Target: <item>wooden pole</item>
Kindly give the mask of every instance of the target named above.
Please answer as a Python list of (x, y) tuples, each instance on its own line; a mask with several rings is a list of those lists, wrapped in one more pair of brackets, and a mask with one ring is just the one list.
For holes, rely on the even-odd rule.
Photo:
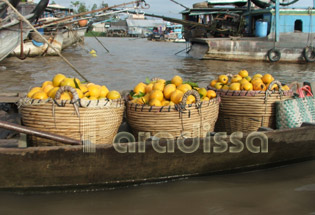
[(7, 0), (3, 0), (18, 16), (18, 17), (28, 25), (29, 25), (32, 30), (39, 36), (40, 36), (43, 41), (45, 41), (49, 47), (53, 49), (66, 63), (79, 75), (86, 81), (89, 82), (88, 79), (83, 76), (68, 60), (54, 47), (48, 42), (46, 38), (42, 36), (30, 22), (13, 7), (11, 3)]

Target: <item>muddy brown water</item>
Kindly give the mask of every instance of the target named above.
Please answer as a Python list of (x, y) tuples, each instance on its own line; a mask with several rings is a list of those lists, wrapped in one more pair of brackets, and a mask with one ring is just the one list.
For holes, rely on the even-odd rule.
[[(209, 176), (170, 181), (161, 183), (102, 190), (91, 192), (69, 192), (32, 194), (0, 193), (0, 214), (30, 214), (34, 215), (67, 214), (215, 214), (221, 215), (244, 214), (296, 214), (315, 215), (315, 160), (276, 168), (244, 173)], [(70, 48), (64, 52), (65, 57), (77, 67), (90, 81), (100, 84), (106, 84), (108, 88), (122, 90), (131, 89), (135, 84), (148, 78), (161, 77), (168, 79), (177, 74), (186, 79), (198, 82), (202, 86), (206, 86), (210, 80), (223, 73), (236, 73), (241, 69), (247, 69), (251, 75), (255, 73), (271, 73), (282, 82), (289, 83), (293, 81), (315, 81), (314, 64), (276, 64), (252, 62), (232, 62), (197, 60), (187, 57), (183, 52), (177, 55), (175, 53), (185, 48), (185, 44), (157, 42), (151, 42), (144, 39), (124, 38), (99, 38), (110, 51), (109, 55), (94, 38), (86, 38), (85, 46)], [(69, 76), (79, 77), (58, 57), (42, 57), (38, 58), (28, 58), (23, 61), (13, 58), (8, 58), (0, 63), (0, 84), (2, 92), (24, 92), (32, 86), (40, 85), (44, 80), (48, 80), (58, 73), (63, 73)], [(91, 49), (96, 49), (98, 57), (93, 57), (87, 52)]]

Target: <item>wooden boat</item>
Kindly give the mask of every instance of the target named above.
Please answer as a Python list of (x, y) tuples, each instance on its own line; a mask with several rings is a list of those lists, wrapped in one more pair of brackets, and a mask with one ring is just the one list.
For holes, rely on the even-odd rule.
[[(197, 148), (189, 153), (184, 153), (185, 149), (180, 143), (174, 142), (174, 150), (163, 153), (157, 151), (152, 139), (142, 142), (121, 143), (119, 149), (117, 144), (101, 144), (94, 147), (90, 145), (75, 145), (32, 147), (26, 147), (17, 140), (0, 140), (0, 191), (47, 191), (69, 189), (89, 189), (120, 186), (151, 182), (164, 181), (186, 177), (254, 169), (281, 165), (315, 158), (315, 126), (308, 124), (304, 127), (281, 130), (270, 130), (258, 132), (260, 136), (267, 138), (267, 143), (256, 138), (251, 144), (251, 138), (259, 136), (250, 134), (238, 139), (244, 144), (235, 141), (231, 144), (230, 137), (220, 139), (226, 140), (227, 144), (215, 144), (213, 135), (207, 139), (200, 139), (199, 145), (192, 139), (185, 139), (186, 150), (193, 145)], [(159, 146), (167, 146), (166, 140), (160, 140)], [(14, 98), (6, 98), (6, 102), (15, 102)], [(129, 152), (122, 153), (122, 150), (128, 148)]]

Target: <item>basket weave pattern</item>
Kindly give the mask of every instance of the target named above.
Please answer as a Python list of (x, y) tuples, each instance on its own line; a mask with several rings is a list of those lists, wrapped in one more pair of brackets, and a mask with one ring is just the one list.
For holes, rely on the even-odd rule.
[(209, 101), (204, 101), (198, 104), (185, 105), (183, 106), (179, 105), (160, 107), (144, 105), (135, 104), (129, 101), (127, 103), (127, 117), (128, 123), (132, 129), (133, 132), (136, 138), (139, 132), (149, 132), (153, 136), (160, 132), (166, 132), (174, 138), (182, 136), (187, 137), (205, 137), (206, 132), (213, 131), (218, 115), (220, 98), (216, 98)]
[[(122, 121), (124, 109), (125, 109), (124, 100), (120, 99), (111, 101), (105, 99), (92, 101), (86, 100), (78, 100), (78, 103), (73, 104), (69, 101), (58, 101), (50, 99), (46, 100), (37, 100), (26, 98), (20, 100), (22, 121), (24, 125), (43, 131), (54, 133), (83, 141), (84, 140), (88, 140), (95, 144), (107, 144), (111, 143)], [(48, 140), (30, 135), (28, 138), (29, 144), (34, 146), (45, 145), (62, 145), (62, 144), (54, 141)]]
[(276, 128), (275, 123), (276, 123), (275, 118), (275, 104), (277, 101), (284, 100), (291, 98), (293, 94), (292, 91), (282, 91), (281, 93), (277, 91), (242, 91), (220, 90), (209, 87), (208, 88), (216, 91), (221, 97), (221, 103), (219, 116), (216, 124), (215, 131), (220, 132), (226, 132), (229, 134), (238, 131), (246, 133), (254, 131), (257, 131), (259, 127), (267, 127), (275, 129)]

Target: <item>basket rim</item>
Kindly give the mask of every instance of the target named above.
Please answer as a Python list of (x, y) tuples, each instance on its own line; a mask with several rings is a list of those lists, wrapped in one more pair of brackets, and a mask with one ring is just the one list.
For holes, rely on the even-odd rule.
[(220, 96), (216, 96), (218, 97), (206, 101), (202, 101), (201, 100), (200, 105), (193, 103), (195, 104), (186, 104), (185, 106), (181, 106), (177, 104), (173, 105), (163, 106), (152, 106), (145, 104), (140, 104), (132, 103), (131, 100), (127, 100), (126, 102), (128, 106), (128, 109), (140, 110), (143, 111), (145, 107), (145, 110), (153, 111), (157, 111), (162, 112), (163, 109), (174, 110), (184, 109), (189, 108), (201, 108), (206, 105), (207, 106), (211, 105), (209, 104), (214, 104), (218, 103), (218, 105), (221, 101), (221, 100)]
[[(213, 90), (219, 94), (219, 95), (223, 97), (226, 96), (241, 96), (254, 97), (257, 95), (266, 95), (266, 91), (258, 91), (250, 90), (252, 91), (238, 90), (229, 90), (217, 89), (208, 85), (207, 88), (209, 90)], [(278, 91), (272, 90), (274, 91), (269, 91), (269, 94), (273, 94), (273, 95), (277, 94), (278, 95), (289, 96), (293, 96), (293, 92), (291, 88), (290, 90), (284, 91), (283, 90), (281, 95), (280, 91)]]
[(35, 106), (47, 104), (54, 104), (59, 107), (63, 107), (70, 104), (70, 105), (77, 104), (79, 108), (80, 106), (81, 108), (98, 107), (104, 107), (109, 105), (116, 104), (115, 106), (117, 107), (124, 106), (125, 102), (123, 98), (112, 100), (105, 98), (104, 99), (92, 100), (79, 99), (74, 102), (70, 100), (58, 100), (50, 98), (46, 99), (33, 99), (26, 96), (25, 96), (18, 101), (19, 106)]

